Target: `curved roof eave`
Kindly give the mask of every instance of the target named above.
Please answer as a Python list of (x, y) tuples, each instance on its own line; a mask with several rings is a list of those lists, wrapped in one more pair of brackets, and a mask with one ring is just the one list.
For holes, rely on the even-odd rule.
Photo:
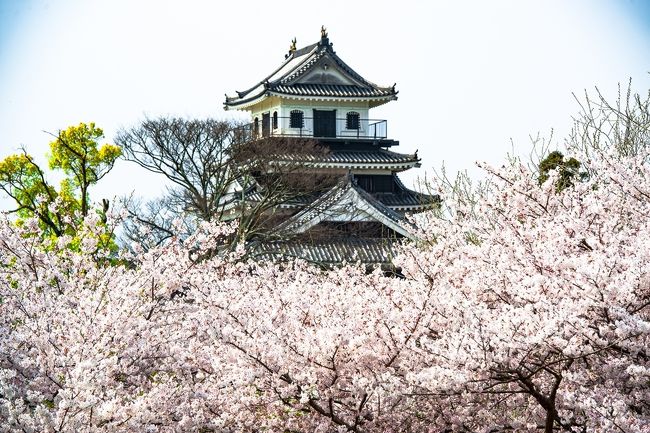
[(260, 102), (267, 97), (272, 96), (276, 96), (288, 99), (300, 100), (333, 101), (340, 101), (353, 102), (366, 101), (371, 103), (371, 108), (376, 107), (397, 99), (397, 95), (375, 96), (366, 96), (362, 97), (358, 96), (347, 97), (339, 96), (335, 97), (329, 96), (313, 96), (293, 95), (272, 91), (264, 91), (264, 92), (243, 100), (230, 102), (227, 101), (224, 105), (224, 110), (234, 109), (241, 110), (246, 109)]
[(289, 99), (319, 100), (327, 100), (358, 101), (363, 101), (396, 100), (397, 96), (394, 94), (385, 95), (369, 96), (343, 96), (299, 95), (284, 93), (276, 91), (269, 91), (268, 94), (270, 95), (283, 97)]
[(361, 170), (365, 169), (384, 170), (398, 170), (402, 171), (419, 166), (417, 162), (408, 163), (345, 163), (309, 162), (304, 164), (307, 166), (311, 166), (315, 168), (332, 168)]
[[(270, 90), (281, 82), (291, 83), (306, 73), (324, 56), (330, 57), (351, 79), (377, 91), (386, 93), (386, 95), (376, 96), (357, 96), (350, 98), (342, 96), (337, 97), (312, 95), (296, 95), (300, 98), (309, 99), (346, 101), (355, 100), (364, 100), (374, 102), (370, 107), (375, 107), (397, 98), (397, 92), (394, 85), (390, 87), (381, 87), (365, 79), (342, 60), (334, 51), (328, 38), (324, 37), (321, 41), (291, 52), (286, 58), (284, 62), (269, 75), (246, 91), (237, 91), (237, 97), (231, 97), (227, 96), (224, 105), (224, 109), (246, 109), (268, 94), (263, 92), (255, 94), (255, 96), (247, 96), (251, 93), (254, 93), (257, 88), (262, 87), (264, 91)], [(279, 96), (291, 97), (281, 92), (270, 92)]]
[(233, 101), (224, 103), (224, 110), (235, 109), (239, 110), (246, 109), (254, 105), (261, 101), (266, 97), (269, 96), (269, 92), (264, 91), (254, 96), (246, 99), (237, 101)]

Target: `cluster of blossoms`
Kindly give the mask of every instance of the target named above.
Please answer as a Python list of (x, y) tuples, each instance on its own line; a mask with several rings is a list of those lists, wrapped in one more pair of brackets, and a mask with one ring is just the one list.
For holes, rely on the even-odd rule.
[(97, 252), (91, 223), (81, 235), (80, 250), (66, 248), (65, 242), (43, 250), (29, 223), (20, 228), (0, 220), (0, 432), (152, 431), (241, 432), (371, 432), (510, 431), (635, 432), (650, 431), (650, 173), (648, 154), (615, 158), (603, 151), (584, 163), (592, 176), (558, 193), (552, 176), (541, 186), (534, 171), (516, 164), (501, 170), (488, 169), (496, 185), (492, 193), (479, 198), (472, 212), (463, 212), (450, 194), (444, 202), (457, 210), (451, 219), (427, 214), (419, 221), (418, 242), (404, 245), (397, 260), (405, 278), (394, 278), (348, 266), (325, 272), (298, 261), (279, 264), (250, 262), (238, 251), (224, 251), (216, 240), (232, 235), (233, 226), (204, 224), (193, 236), (129, 257), (127, 265), (108, 264)]

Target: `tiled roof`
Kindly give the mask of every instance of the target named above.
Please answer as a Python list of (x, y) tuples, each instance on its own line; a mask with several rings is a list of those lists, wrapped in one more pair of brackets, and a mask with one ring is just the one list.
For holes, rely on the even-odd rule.
[(396, 185), (397, 192), (390, 194), (374, 194), (375, 198), (393, 209), (400, 210), (411, 210), (429, 208), (441, 202), (440, 196), (438, 194), (432, 195), (414, 191), (407, 188), (402, 182), (397, 175), (393, 174), (393, 179)]
[(384, 88), (368, 86), (329, 84), (297, 84), (287, 85), (279, 84), (269, 88), (272, 92), (289, 95), (309, 96), (320, 97), (335, 97), (352, 98), (356, 97), (360, 98), (369, 97), (385, 97), (393, 95), (394, 91)]
[(402, 226), (408, 226), (403, 216), (373, 197), (372, 195), (361, 188), (355, 184), (353, 184), (353, 188), (363, 197), (365, 198), (368, 203), (372, 205), (372, 207), (380, 212), (394, 222)]
[(358, 163), (398, 163), (419, 162), (418, 155), (402, 154), (382, 149), (377, 149), (372, 151), (347, 151), (343, 150), (339, 151), (333, 151), (328, 155), (327, 162)]
[(281, 230), (290, 232), (297, 229), (297, 228), (324, 213), (345, 194), (348, 188), (346, 188), (346, 184), (339, 184), (325, 193), (316, 200), (307, 206), (301, 211), (288, 220), (283, 223), (279, 228)]
[[(395, 192), (389, 192), (369, 193), (353, 183), (347, 181), (340, 183), (334, 188), (319, 196), (309, 195), (293, 197), (285, 203), (280, 204), (281, 207), (303, 209), (302, 222), (310, 220), (320, 213), (325, 211), (345, 194), (348, 188), (354, 188), (364, 197), (371, 202), (376, 210), (397, 223), (402, 217), (398, 212), (426, 209), (440, 203), (440, 195), (432, 195), (414, 191), (406, 188), (397, 175), (393, 173), (392, 177), (395, 184)], [(263, 200), (260, 185), (250, 177), (242, 177), (238, 179), (240, 186), (230, 194), (226, 194), (221, 203), (225, 211), (241, 203), (242, 199), (247, 202), (259, 202)], [(362, 162), (366, 163), (378, 160), (368, 156), (366, 152), (351, 151), (353, 152), (336, 151), (326, 157), (327, 165), (334, 165), (338, 163), (356, 163), (365, 158)], [(411, 156), (380, 150), (389, 155), (384, 155), (389, 161), (394, 160), (406, 159)], [(352, 155), (345, 155), (348, 153), (357, 154), (363, 154), (366, 156)], [(313, 155), (304, 155), (308, 157), (313, 157)], [(331, 157), (337, 155), (336, 159)], [(297, 214), (293, 219), (297, 219)]]
[(388, 264), (394, 256), (393, 241), (389, 239), (367, 239), (347, 238), (343, 239), (326, 240), (310, 242), (281, 241), (253, 244), (251, 248), (253, 255), (260, 259), (284, 259), (299, 258), (311, 262), (325, 265), (360, 262), (366, 264)]
[[(394, 87), (380, 87), (363, 78), (338, 57), (332, 48), (328, 38), (323, 38), (317, 43), (291, 53), (286, 58), (282, 65), (261, 81), (246, 91), (237, 91), (237, 96), (227, 96), (224, 105), (226, 109), (233, 108), (245, 108), (258, 102), (271, 94), (284, 95), (291, 97), (311, 98), (362, 99), (369, 100), (375, 106), (396, 99), (397, 92)], [(313, 82), (310, 75), (306, 83), (298, 83), (311, 71), (323, 64), (323, 62), (335, 69), (345, 78), (343, 82), (334, 83), (330, 82)]]
[(417, 166), (421, 160), (416, 154), (402, 154), (378, 148), (369, 150), (332, 150), (328, 153), (324, 155), (305, 154), (295, 155), (278, 155), (279, 160), (306, 162), (318, 166), (324, 166), (333, 167), (338, 166), (347, 167), (351, 166), (360, 167), (367, 165), (386, 167), (392, 167), (399, 166), (410, 167)]
[(403, 216), (382, 203), (357, 185), (352, 179), (352, 175), (347, 175), (337, 185), (293, 216), (278, 226), (278, 232), (292, 234), (303, 232), (321, 221), (327, 220), (331, 216), (335, 217), (341, 212), (353, 215), (359, 213), (376, 220), (406, 237), (411, 236), (407, 228), (410, 224), (405, 221)]
[(432, 196), (409, 190), (402, 193), (377, 193), (373, 194), (373, 197), (385, 205), (393, 209), (413, 209), (425, 207), (430, 207), (439, 202), (439, 198), (436, 196)]

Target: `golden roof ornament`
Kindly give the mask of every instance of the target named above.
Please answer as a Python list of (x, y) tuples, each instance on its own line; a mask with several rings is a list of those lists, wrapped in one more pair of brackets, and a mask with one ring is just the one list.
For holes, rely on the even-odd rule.
[(294, 37), (291, 42), (290, 49), (289, 47), (289, 52), (290, 54), (296, 51), (297, 50), (296, 43), (297, 45), (297, 41), (295, 37)]
[(328, 37), (328, 35), (326, 27), (323, 24), (321, 27), (321, 38), (323, 38), (323, 39)]

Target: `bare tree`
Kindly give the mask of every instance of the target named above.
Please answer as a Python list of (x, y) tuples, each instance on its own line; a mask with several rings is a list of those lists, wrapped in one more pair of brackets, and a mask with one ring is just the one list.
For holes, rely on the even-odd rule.
[(191, 232), (198, 221), (239, 219), (239, 229), (235, 240), (240, 241), (269, 232), (278, 219), (287, 214), (278, 205), (313, 194), (321, 188), (331, 185), (330, 175), (306, 176), (300, 174), (306, 163), (327, 156), (327, 150), (312, 140), (276, 137), (252, 137), (249, 130), (237, 122), (206, 119), (157, 118), (144, 120), (139, 126), (119, 131), (115, 141), (122, 147), (126, 159), (166, 178), (173, 185), (167, 188), (163, 198), (146, 204), (132, 198), (123, 200), (130, 219), (125, 225), (124, 237), (130, 241), (145, 241), (145, 246), (153, 246), (182, 231)]
[(126, 159), (134, 162), (148, 170), (162, 175), (173, 184), (174, 188), (168, 190), (169, 199), (183, 204), (185, 209), (205, 220), (212, 220), (220, 198), (230, 179), (228, 171), (224, 169), (228, 163), (230, 148), (235, 140), (233, 123), (211, 120), (188, 120), (177, 118), (146, 119), (140, 126), (119, 131), (115, 140), (122, 148)]
[(123, 221), (122, 242), (136, 242), (147, 249), (159, 246), (166, 240), (177, 235), (183, 238), (188, 237), (194, 230), (196, 222), (180, 209), (177, 208), (169, 196), (165, 196), (145, 202), (133, 195), (122, 198), (121, 203), (126, 212), (126, 217)]
[(597, 87), (593, 96), (586, 91), (583, 98), (573, 95), (582, 109), (574, 119), (574, 126), (567, 140), (566, 147), (575, 154), (587, 159), (596, 151), (613, 147), (620, 156), (629, 156), (636, 155), (642, 150), (650, 146), (650, 90), (644, 95), (633, 91), (631, 79), (625, 89), (619, 83), (617, 98), (612, 102), (608, 101)]

